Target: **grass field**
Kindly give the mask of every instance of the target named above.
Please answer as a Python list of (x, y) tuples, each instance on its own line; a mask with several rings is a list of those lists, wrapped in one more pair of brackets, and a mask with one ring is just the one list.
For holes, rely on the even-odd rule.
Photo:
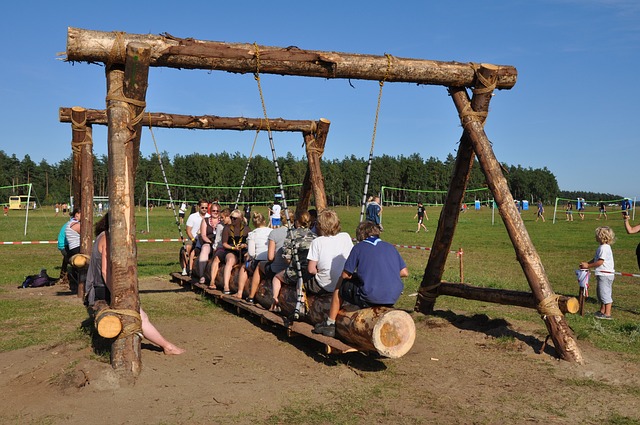
[[(25, 300), (7, 296), (8, 292), (20, 284), (26, 275), (35, 273), (45, 267), (51, 276), (58, 276), (61, 258), (55, 244), (36, 244), (32, 245), (0, 245), (3, 272), (0, 278), (0, 352), (31, 345), (87, 337), (79, 332), (72, 334), (57, 331), (56, 322), (47, 318), (56, 316), (80, 322), (87, 314), (81, 306), (70, 307), (68, 303), (44, 306), (38, 299)], [(588, 214), (583, 222), (575, 213), (576, 222), (566, 222), (562, 213), (553, 224), (550, 211), (545, 222), (535, 222), (535, 210), (523, 211), (523, 219), (555, 292), (568, 295), (577, 295), (578, 287), (574, 272), (579, 262), (591, 259), (597, 246), (594, 237), (595, 227), (607, 224), (616, 232), (617, 240), (613, 247), (617, 272), (638, 273), (634, 249), (640, 240), (636, 235), (627, 235), (619, 212), (610, 212), (608, 221), (596, 221), (597, 214)], [(528, 291), (529, 286), (516, 259), (512, 245), (497, 212), (495, 224), (491, 222), (491, 210), (472, 210), (460, 215), (452, 250), (463, 249), (464, 282), (472, 285)], [(595, 296), (595, 282), (593, 278), (585, 316), (569, 315), (567, 319), (579, 339), (587, 340), (604, 349), (632, 354), (640, 359), (640, 278), (616, 276), (614, 287), (613, 321), (595, 322), (590, 315), (599, 308)], [(430, 232), (415, 233), (414, 207), (385, 207), (383, 215), (383, 239), (398, 245), (431, 246), (440, 210), (435, 207), (426, 209), (430, 220), (425, 222)], [(0, 217), (0, 241), (55, 240), (60, 227), (67, 219), (61, 215), (54, 218), (53, 208), (42, 208), (29, 213), (28, 234), (24, 236), (24, 212), (11, 211), (8, 217)], [(138, 243), (138, 272), (140, 277), (165, 276), (178, 269), (179, 242), (152, 243)], [(539, 323), (542, 333), (545, 327), (535, 311), (441, 296), (437, 301), (436, 310), (452, 310), (469, 314), (484, 313), (491, 317), (511, 318)], [(405, 281), (406, 289), (398, 304), (400, 308), (413, 309), (415, 298), (410, 296), (419, 286), (429, 255), (427, 250), (399, 248), (409, 267), (410, 275)], [(136, 213), (140, 238), (177, 238), (178, 234), (171, 210), (156, 208), (150, 215), (149, 233), (142, 233), (146, 228), (146, 214), (142, 209)], [(353, 235), (359, 218), (360, 208), (338, 207), (343, 229)], [(454, 282), (459, 281), (459, 259), (451, 252), (443, 279)], [(149, 311), (154, 311), (153, 297), (146, 295), (145, 302)], [(170, 308), (156, 308), (164, 314), (171, 314)], [(34, 311), (46, 311), (46, 314), (34, 315)]]

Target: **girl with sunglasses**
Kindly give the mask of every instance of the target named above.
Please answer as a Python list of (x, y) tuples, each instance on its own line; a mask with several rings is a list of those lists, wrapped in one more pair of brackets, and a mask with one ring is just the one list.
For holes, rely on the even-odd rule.
[(249, 229), (244, 220), (243, 214), (240, 210), (236, 209), (231, 212), (230, 219), (232, 220), (230, 225), (225, 226), (222, 236), (223, 246), (225, 250), (225, 266), (223, 272), (223, 294), (227, 295), (231, 294), (229, 285), (230, 283), (232, 267), (236, 264), (241, 264), (247, 249), (247, 238)]

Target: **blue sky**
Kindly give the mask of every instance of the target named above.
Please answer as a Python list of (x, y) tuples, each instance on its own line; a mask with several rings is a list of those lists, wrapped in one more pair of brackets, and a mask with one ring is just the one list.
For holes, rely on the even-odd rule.
[[(4, 4), (0, 24), (5, 57), (0, 72), (0, 149), (21, 159), (28, 154), (33, 161), (55, 163), (70, 155), (70, 126), (58, 122), (58, 107), (75, 105), (99, 109), (105, 108), (105, 72), (102, 66), (60, 61), (57, 53), (65, 51), (67, 27), (157, 35), (166, 32), (179, 37), (319, 50), (462, 62), (484, 62), (516, 66), (520, 75), (514, 89), (495, 92), (486, 128), (499, 162), (536, 168), (546, 167), (557, 176), (561, 189), (612, 193), (635, 198), (639, 193), (637, 171), (638, 133), (635, 129), (638, 113), (640, 54), (640, 3), (636, 0), (596, 0), (422, 1), (389, 3), (380, 1), (266, 2), (177, 2), (160, 0), (152, 2), (38, 2), (27, 1)], [(325, 158), (368, 157), (378, 94), (378, 82), (263, 75), (261, 79), (269, 116), (290, 119), (331, 119)], [(407, 155), (418, 153), (424, 158), (435, 157), (443, 160), (456, 149), (461, 131), (455, 108), (445, 88), (388, 82), (384, 87), (374, 154)], [(259, 117), (263, 115), (254, 76), (204, 71), (151, 68), (146, 110), (181, 114)], [(154, 134), (160, 150), (175, 154), (234, 152), (249, 155), (254, 132), (169, 130), (155, 129)], [(304, 154), (301, 135), (273, 133), (279, 156), (289, 151), (299, 158)], [(106, 128), (94, 125), (94, 154), (106, 154)], [(146, 128), (140, 147), (146, 157), (154, 152), (153, 140)], [(259, 137), (256, 153), (270, 157), (266, 133)]]

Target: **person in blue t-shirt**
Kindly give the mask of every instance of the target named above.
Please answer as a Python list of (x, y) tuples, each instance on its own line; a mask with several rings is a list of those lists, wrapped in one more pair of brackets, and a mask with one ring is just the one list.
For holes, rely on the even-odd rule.
[(364, 308), (379, 306), (393, 306), (403, 291), (404, 285), (401, 279), (409, 274), (406, 264), (395, 247), (391, 244), (380, 239), (380, 227), (371, 221), (364, 221), (359, 224), (356, 230), (356, 238), (359, 242), (351, 251), (345, 263), (341, 277), (334, 291), (328, 318), (323, 322), (316, 324), (312, 332), (331, 337), (335, 336), (335, 321), (342, 305), (343, 301)]

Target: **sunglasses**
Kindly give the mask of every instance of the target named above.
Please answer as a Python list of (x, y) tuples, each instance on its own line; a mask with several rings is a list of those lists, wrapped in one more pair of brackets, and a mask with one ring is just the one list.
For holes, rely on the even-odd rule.
[(218, 209), (214, 210), (211, 210), (211, 212), (218, 212), (221, 210), (216, 210)]
[(235, 220), (239, 218), (240, 217), (232, 216), (231, 217), (230, 216), (231, 220)]
[(202, 206), (201, 206), (200, 209), (205, 209), (205, 210), (209, 207), (205, 206), (204, 207)]

